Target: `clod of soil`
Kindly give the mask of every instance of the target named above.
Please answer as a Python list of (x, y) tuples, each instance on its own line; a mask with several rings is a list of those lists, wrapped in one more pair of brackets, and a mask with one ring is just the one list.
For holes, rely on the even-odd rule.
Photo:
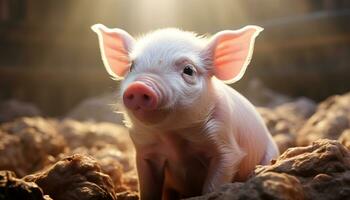
[(340, 143), (341, 143), (346, 147), (349, 149), (350, 149), (350, 129), (346, 129), (346, 131), (345, 129), (341, 135), (340, 135), (339, 139), (338, 139)]
[(261, 115), (263, 119), (274, 139), (276, 143), (279, 148), (280, 152), (284, 152), (287, 148), (296, 146), (296, 135), (301, 126), (305, 123), (305, 120), (311, 116), (315, 112), (316, 104), (312, 100), (305, 98), (298, 98), (297, 100), (280, 105), (273, 108), (261, 107), (258, 108), (258, 111)]
[(337, 95), (330, 97), (321, 103), (319, 105), (316, 112), (304, 125), (300, 130), (298, 134), (297, 141), (297, 146), (303, 146), (311, 144), (313, 140), (314, 141), (321, 138), (338, 139), (341, 134), (345, 130), (350, 128), (350, 93), (342, 95)]
[(255, 171), (255, 175), (245, 183), (234, 183), (223, 186), (217, 191), (203, 196), (187, 199), (190, 200), (213, 200), (260, 199), (285, 199), (289, 200), (318, 199), (337, 199), (341, 200), (350, 198), (350, 151), (337, 141), (325, 139), (321, 139), (306, 147), (300, 147), (290, 148), (277, 159), (273, 164), (265, 166), (259, 166)]
[(20, 179), (16, 178), (15, 174), (13, 172), (9, 171), (0, 171), (0, 200), (53, 200), (48, 196), (43, 194), (43, 192), (41, 188), (36, 184), (32, 182), (26, 182)]
[[(135, 153), (126, 128), (119, 125), (106, 122), (84, 122), (68, 119), (62, 121), (37, 117), (31, 118), (22, 118), (9, 122), (0, 124), (0, 170), (10, 170), (15, 172), (18, 177), (26, 176), (21, 179), (15, 177), (14, 173), (8, 171), (0, 173), (0, 199), (37, 199), (72, 200), (81, 199), (138, 200), (138, 182), (134, 160)], [(334, 96), (321, 103), (314, 114), (315, 107), (312, 101), (302, 98), (270, 108), (260, 108), (259, 111), (283, 154), (269, 165), (265, 166), (258, 166), (249, 180), (243, 183), (239, 182), (224, 185), (214, 192), (206, 195), (189, 198), (193, 200), (200, 199), (294, 199), (350, 199), (350, 158), (349, 154), (350, 142), (350, 93), (340, 96)], [(338, 139), (338, 141), (325, 139), (312, 142), (315, 138), (325, 138)], [(309, 145), (301, 147), (294, 147), (298, 144)]]
[(129, 137), (127, 129), (124, 127), (110, 123), (102, 122), (97, 123), (95, 122), (81, 122), (69, 119), (66, 119), (56, 125), (59, 131), (64, 137), (67, 142), (70, 152), (65, 155), (79, 154), (88, 155), (95, 158), (98, 162), (102, 169), (102, 171), (110, 176), (115, 186), (115, 191), (120, 192), (130, 190), (137, 191), (137, 175), (132, 171), (135, 171), (134, 152), (133, 145)]
[(133, 147), (126, 128), (122, 126), (110, 123), (104, 122), (97, 123), (95, 122), (81, 122), (74, 120), (66, 119), (59, 123), (57, 127), (59, 132), (63, 135), (66, 140), (69, 147), (73, 149), (83, 146), (89, 148), (96, 146), (108, 144), (116, 145), (114, 146), (121, 151), (132, 151)]
[(74, 155), (65, 158), (54, 165), (38, 173), (24, 177), (25, 182), (26, 181), (34, 182), (41, 187), (45, 194), (47, 194), (55, 200), (116, 200), (113, 183), (109, 176), (103, 173), (97, 161), (90, 157), (79, 155)]
[(22, 118), (1, 125), (0, 130), (0, 170), (11, 170), (21, 177), (41, 169), (48, 165), (53, 163), (56, 156), (67, 151), (65, 140), (56, 130), (53, 121), (43, 119), (39, 117), (33, 118)]
[(278, 158), (272, 165), (260, 166), (256, 171), (257, 175), (258, 174), (269, 172), (287, 173), (287, 174), (304, 177), (313, 177), (321, 173), (341, 173), (350, 170), (350, 151), (337, 141), (325, 139), (321, 139), (314, 142), (310, 145), (305, 147), (297, 147), (291, 148), (286, 151), (281, 155)]

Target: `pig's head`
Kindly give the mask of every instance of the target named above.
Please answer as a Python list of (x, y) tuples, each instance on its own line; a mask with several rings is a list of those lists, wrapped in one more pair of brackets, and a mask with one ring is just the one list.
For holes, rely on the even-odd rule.
[(161, 29), (150, 33), (136, 40), (124, 30), (118, 29), (110, 29), (100, 24), (91, 27), (98, 35), (102, 57), (106, 69), (111, 76), (121, 81), (120, 99), (131, 125), (139, 124), (145, 126), (161, 126), (171, 128), (175, 125), (179, 128), (200, 122), (207, 119), (215, 103), (215, 90), (212, 83), (212, 76), (227, 83), (232, 83), (240, 79), (243, 75), (252, 55), (254, 40), (262, 29), (257, 26), (247, 26), (239, 30), (233, 31), (229, 30), (219, 32), (210, 38), (198, 37), (193, 32), (187, 32), (176, 29)]

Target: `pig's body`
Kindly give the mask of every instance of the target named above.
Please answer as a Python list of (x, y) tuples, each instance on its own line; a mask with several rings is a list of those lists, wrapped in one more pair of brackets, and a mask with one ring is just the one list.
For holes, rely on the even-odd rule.
[[(259, 164), (268, 164), (270, 160), (277, 157), (279, 153), (277, 148), (258, 113), (250, 102), (232, 88), (213, 78), (212, 82), (215, 93), (215, 105), (207, 121), (204, 121), (192, 127), (184, 128), (177, 130), (168, 130), (165, 132), (154, 129), (145, 129), (145, 127), (134, 127), (130, 132), (138, 153), (138, 161), (141, 162), (147, 161), (153, 163), (152, 166), (158, 166), (164, 175), (163, 196), (187, 197), (198, 195), (212, 191), (222, 183), (236, 181), (245, 181), (253, 171), (255, 166)], [(218, 162), (212, 160), (216, 159), (222, 160)], [(152, 171), (158, 171), (154, 169), (149, 169)], [(209, 174), (211, 178), (205, 177)], [(147, 135), (146, 139), (143, 137)]]
[(250, 60), (255, 38), (262, 29), (256, 26), (249, 26), (237, 31), (223, 31), (216, 34), (209, 40), (191, 33), (175, 29), (166, 29), (156, 31), (143, 37), (137, 41), (125, 31), (118, 29), (109, 29), (101, 25), (96, 25), (92, 28), (98, 33), (102, 56), (106, 69), (114, 78), (121, 79), (125, 78), (121, 84), (122, 105), (131, 137), (135, 145), (141, 200), (176, 199), (198, 195), (210, 192), (225, 183), (236, 181), (244, 181), (252, 173), (255, 166), (259, 164), (266, 164), (278, 155), (278, 150), (263, 122), (253, 106), (242, 96), (223, 82), (231, 83), (240, 79), (243, 75)]

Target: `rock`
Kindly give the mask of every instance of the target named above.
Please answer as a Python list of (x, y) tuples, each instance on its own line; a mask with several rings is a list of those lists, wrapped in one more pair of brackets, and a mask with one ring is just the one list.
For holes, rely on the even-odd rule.
[(338, 139), (342, 132), (346, 129), (350, 129), (350, 93), (342, 95), (336, 95), (331, 97), (327, 99), (319, 105), (316, 112), (303, 126), (300, 130), (298, 134), (297, 141), (297, 146), (305, 146), (312, 143), (312, 141), (322, 138), (334, 139)]
[(13, 120), (22, 117), (30, 117), (39, 116), (41, 115), (41, 111), (34, 105), (29, 103), (27, 103), (12, 99), (13, 100), (9, 100), (2, 102), (0, 102), (0, 123), (12, 121)]
[(315, 141), (311, 146), (303, 147), (299, 147), (291, 148), (286, 151), (276, 160), (271, 165), (261, 166), (257, 167), (253, 176), (246, 183), (234, 183), (225, 185), (218, 190), (212, 193), (198, 197), (190, 198), (190, 200), (208, 200), (262, 199), (322, 199), (350, 199), (350, 151), (338, 142), (338, 141), (323, 139)]
[(11, 122), (5, 123), (0, 126), (0, 170), (11, 170), (20, 176), (23, 176), (41, 169), (47, 165), (53, 162), (55, 157), (62, 153), (66, 152), (67, 150), (64, 138), (56, 131), (53, 121), (47, 120), (40, 117), (36, 117), (34, 118), (21, 118)]
[(87, 121), (106, 122), (110, 122), (118, 124), (123, 124), (123, 115), (112, 110), (116, 110), (117, 95), (115, 94), (106, 94), (96, 97), (89, 98), (84, 100), (80, 103), (74, 108), (66, 115), (66, 118), (70, 118), (82, 121)]
[(93, 158), (76, 154), (65, 158), (61, 160), (52, 166), (38, 173), (24, 177), (24, 180), (34, 182), (42, 188), (45, 194), (47, 194), (55, 200), (93, 200), (97, 199), (102, 200), (116, 200), (114, 192), (114, 187), (112, 181), (108, 175), (102, 173), (100, 165)]
[(0, 171), (0, 200), (53, 200), (48, 196), (43, 194), (43, 192), (40, 187), (38, 187), (35, 183), (31, 182), (26, 182), (20, 179), (16, 178), (15, 174), (13, 172), (9, 171)]
[(339, 142), (349, 149), (350, 149), (350, 129), (346, 129), (346, 131), (345, 129), (341, 135), (338, 140), (339, 140)]

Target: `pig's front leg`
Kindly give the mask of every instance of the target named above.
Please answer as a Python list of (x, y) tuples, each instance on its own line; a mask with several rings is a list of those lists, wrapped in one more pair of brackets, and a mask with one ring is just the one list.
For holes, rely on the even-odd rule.
[(208, 174), (204, 184), (203, 190), (203, 194), (208, 193), (213, 191), (222, 185), (226, 183), (230, 183), (233, 179), (238, 170), (240, 162), (246, 153), (242, 152), (237, 143), (233, 140), (232, 144), (227, 144), (227, 142), (222, 144), (218, 146), (218, 150), (217, 155), (212, 158), (210, 162), (209, 167)]
[(164, 167), (160, 161), (159, 160), (155, 160), (145, 156), (145, 155), (141, 153), (137, 153), (136, 157), (136, 161), (139, 180), (139, 188), (141, 200), (157, 200), (162, 198), (162, 193), (164, 177)]

